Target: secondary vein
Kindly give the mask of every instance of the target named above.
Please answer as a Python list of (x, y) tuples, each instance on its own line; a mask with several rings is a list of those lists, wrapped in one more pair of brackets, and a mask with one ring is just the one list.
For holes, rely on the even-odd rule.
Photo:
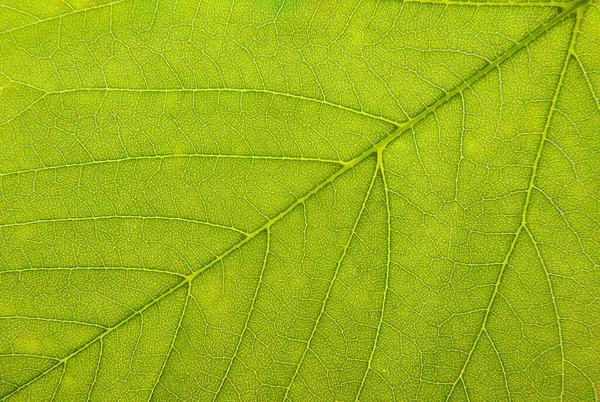
[[(455, 382), (453, 384), (446, 400), (450, 399), (457, 385), (460, 381), (464, 381), (464, 373), (481, 338), (484, 333), (491, 337), (488, 331), (487, 327), (492, 307), (496, 298), (499, 293), (499, 288), (507, 266), (510, 259), (515, 249), (521, 234), (524, 230), (528, 231), (527, 215), (535, 183), (536, 176), (552, 118), (555, 110), (560, 91), (562, 87), (568, 64), (579, 28), (581, 18), (581, 14), (578, 10), (577, 18), (571, 34), (570, 40), (558, 81), (551, 103), (550, 109), (545, 124), (532, 167), (532, 171), (526, 193), (526, 198), (522, 210), (520, 223), (518, 227), (504, 259), (501, 264), (500, 270), (495, 283), (493, 292), (489, 302), (479, 331), (468, 353), (464, 363)], [(559, 334), (562, 365), (561, 382), (561, 399), (564, 393), (565, 374), (564, 363), (564, 353), (562, 345), (562, 335)], [(561, 331), (559, 322), (559, 333)]]

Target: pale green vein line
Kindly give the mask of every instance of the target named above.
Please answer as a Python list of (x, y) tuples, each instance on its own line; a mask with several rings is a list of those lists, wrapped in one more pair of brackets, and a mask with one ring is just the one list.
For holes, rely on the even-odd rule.
[(363, 390), (369, 373), (372, 369), (372, 364), (375, 352), (378, 346), (384, 317), (389, 286), (391, 259), (391, 213), (389, 195), (389, 190), (386, 178), (383, 162), (383, 150), (378, 150), (378, 163), (376, 171), (380, 171), (384, 187), (386, 207), (387, 225), (387, 257), (386, 266), (385, 285), (382, 300), (382, 306), (378, 322), (376, 334), (366, 368), (358, 390), (356, 396), (355, 401), (358, 401)]
[(8, 354), (0, 354), (0, 358), (8, 358), (15, 357), (20, 358), (18, 357), (33, 358), (49, 360), (60, 361), (60, 359), (56, 357), (50, 356), (41, 355), (25, 353), (12, 353)]
[(571, 2), (563, 2), (549, 1), (545, 2), (541, 1), (533, 2), (519, 2), (519, 3), (511, 1), (482, 1), (446, 0), (448, 1), (440, 0), (427, 0), (423, 1), (417, 0), (404, 0), (403, 3), (413, 3), (425, 5), (444, 5), (455, 6), (453, 5), (462, 6), (485, 7), (509, 6), (510, 7), (555, 7), (563, 9), (571, 4)]
[[(576, 21), (572, 31), (569, 46), (566, 52), (564, 61), (552, 100), (548, 114), (532, 167), (532, 170), (521, 215), (521, 220), (501, 267), (495, 283), (494, 288), (483, 319), (481, 327), (468, 353), (464, 363), (455, 382), (454, 382), (448, 395), (445, 401), (449, 401), (459, 381), (464, 381), (464, 374), (469, 363), (483, 333), (487, 331), (487, 325), (494, 302), (499, 292), (499, 288), (507, 266), (516, 246), (521, 233), (528, 223), (527, 220), (527, 215), (535, 183), (537, 173), (543, 150), (547, 137), (551, 122), (566, 73), (568, 64), (578, 30), (581, 18), (581, 14), (578, 10)], [(564, 394), (564, 361), (563, 364), (561, 387), (561, 400)], [(587, 3), (579, 3), (579, 7)], [(560, 357), (564, 360), (564, 355)]]
[[(8, 77), (6, 74), (0, 71), (0, 77), (1, 77), (15, 84), (16, 84), (27, 87), (43, 94), (47, 93), (45, 92), (48, 92), (41, 88), (26, 82), (21, 81), (13, 78)], [(4, 89), (8, 86), (5, 85), (1, 87)]]
[(235, 347), (234, 352), (228, 364), (228, 366), (216, 392), (212, 400), (213, 402), (216, 401), (221, 392), (230, 372), (234, 362), (237, 357), (238, 353), (247, 330), (248, 330), (250, 320), (255, 309), (255, 304), (258, 297), (259, 291), (262, 284), (263, 283), (264, 273), (266, 269), (268, 256), (270, 252), (271, 240), (271, 235), (269, 227), (267, 230), (267, 244), (262, 267), (256, 289), (253, 296), (250, 308), (245, 321), (244, 326)]
[(236, 228), (222, 225), (210, 222), (184, 218), (160, 216), (123, 215), (111, 215), (109, 216), (75, 217), (71, 218), (42, 219), (38, 220), (4, 224), (0, 224), (0, 229), (3, 228), (24, 226), (31, 225), (49, 223), (95, 221), (116, 219), (149, 220), (156, 220), (175, 221), (209, 226), (235, 231), (247, 237), (248, 233)]
[(40, 102), (45, 99), (48, 94), (46, 93), (40, 96), (17, 113), (16, 114), (1, 122), (0, 123), (0, 127), (10, 124), (10, 123), (18, 118), (26, 112), (31, 109)]
[(467, 402), (471, 402), (468, 390), (464, 381), (465, 380), (461, 380), (462, 385), (464, 389), (465, 394)]
[(34, 321), (49, 322), (67, 324), (71, 324), (85, 326), (89, 326), (104, 329), (106, 329), (106, 327), (102, 325), (86, 322), (72, 320), (58, 319), (39, 317), (33, 317), (19, 316), (16, 315), (12, 316), (0, 316), (0, 320), (13, 320)]
[(374, 153), (382, 151), (391, 142), (397, 138), (407, 129), (416, 124), (463, 90), (467, 88), (504, 62), (548, 30), (560, 22), (583, 5), (587, 4), (588, 0), (579, 0), (526, 37), (523, 41), (513, 46), (494, 61), (475, 73), (471, 77), (425, 109), (413, 118), (391, 132), (388, 136), (354, 159), (346, 164), (327, 179), (316, 186), (283, 211), (241, 241), (207, 264), (188, 276), (169, 290), (131, 314), (99, 336), (61, 360), (61, 362), (37, 375), (4, 396), (4, 400), (47, 374), (61, 364), (84, 350), (92, 344), (102, 339), (122, 326), (134, 317), (142, 313), (155, 304), (161, 301), (186, 283), (191, 281), (197, 276), (242, 246), (259, 233), (268, 228), (285, 216), (298, 205), (302, 204), (309, 198), (338, 177)]
[(14, 7), (4, 4), (5, 5), (0, 5), (0, 9), (5, 9), (10, 10), (23, 15), (39, 20), (39, 17), (26, 11), (18, 9), (19, 8)]
[(556, 211), (560, 215), (566, 226), (574, 235), (583, 253), (590, 263), (595, 266), (598, 265), (594, 260), (591, 255), (587, 248), (583, 243), (581, 237), (576, 230), (572, 225), (570, 220), (567, 215), (553, 199), (544, 191), (538, 187), (534, 187), (549, 203)]
[(13, 32), (32, 26), (46, 22), (52, 21), (57, 19), (61, 19), (75, 14), (82, 13), (115, 5), (123, 2), (127, 0), (119, 0), (111, 2), (90, 7), (74, 10), (66, 13), (60, 14), (45, 18), (39, 19), (36, 21), (15, 27), (2, 31), (0, 31), (0, 35), (9, 33)]
[(173, 338), (166, 356), (151, 392), (148, 399), (148, 402), (151, 401), (158, 386), (161, 380), (172, 352), (174, 348), (176, 340), (179, 334), (182, 324), (188, 305), (189, 299), (191, 294), (191, 290), (192, 284), (188, 283), (187, 291), (185, 301), (178, 322)]
[[(313, 98), (297, 94), (282, 92), (274, 90), (257, 88), (250, 88), (246, 89), (240, 88), (168, 88), (164, 89), (134, 88), (89, 87), (91, 88), (80, 88), (66, 89), (51, 91), (45, 91), (44, 95), (33, 103), (39, 102), (47, 96), (70, 93), (87, 92), (97, 92), (138, 93), (155, 93), (159, 94), (176, 93), (212, 93), (210, 92), (220, 93), (263, 94), (288, 98), (320, 104), (385, 122), (397, 126), (401, 123), (390, 119), (383, 116), (372, 114), (361, 109), (357, 109), (318, 98)], [(15, 116), (4, 122), (0, 123), (0, 126), (8, 123), (16, 118)], [(33, 105), (30, 105), (18, 114), (21, 115), (26, 109), (30, 109)]]
[(491, 337), (488, 331), (485, 331), (486, 334), (488, 339), (498, 358), (502, 371), (504, 384), (506, 388), (508, 400), (510, 402), (512, 401), (512, 398), (508, 383), (508, 376), (504, 362), (498, 349), (495, 343)]
[(594, 395), (597, 401), (600, 400), (600, 393), (598, 387), (597, 388), (595, 381), (590, 378), (588, 374), (583, 371), (583, 370), (573, 363), (569, 361), (567, 361), (567, 363), (582, 374), (590, 383), (592, 387)]
[(549, 271), (544, 260), (540, 249), (532, 233), (527, 225), (524, 228), (530, 238), (535, 249), (540, 262), (543, 268), (552, 301), (553, 310), (557, 324), (559, 343), (559, 348), (561, 356), (561, 400), (564, 400), (564, 396), (566, 376), (566, 369), (565, 364), (566, 360), (564, 346), (563, 328), (561, 322), (558, 310), (557, 300)]
[(51, 402), (55, 400), (56, 396), (56, 395), (62, 384), (63, 378), (64, 380), (64, 375), (66, 371), (66, 364), (64, 364), (62, 368), (62, 372), (60, 377), (54, 390), (51, 400), (50, 399)]
[(305, 358), (311, 346), (319, 324), (326, 309), (334, 284), (336, 281), (343, 262), (348, 252), (350, 244), (355, 237), (360, 220), (366, 208), (366, 206), (372, 192), (379, 168), (377, 165), (374, 169), (374, 173), (359, 212), (351, 230), (351, 232), (344, 247), (340, 258), (338, 261), (333, 275), (322, 303), (321, 304), (321, 308), (313, 326), (311, 333), (306, 343), (306, 346), (299, 361), (288, 385), (283, 399), (284, 401), (289, 399), (288, 396), (292, 386), (298, 375)]
[(40, 272), (67, 271), (81, 271), (86, 272), (93, 271), (113, 271), (111, 270), (120, 271), (142, 271), (179, 276), (185, 278), (183, 274), (171, 271), (148, 268), (134, 267), (86, 267), (83, 266), (79, 267), (45, 267), (35, 268), (13, 269), (4, 270), (0, 271), (0, 275), (7, 274), (29, 272), (35, 273)]
[[(466, 129), (466, 119), (467, 121), (466, 110), (467, 110), (465, 97), (463, 93), (461, 93), (461, 103), (462, 109), (461, 118), (462, 116), (461, 125), (461, 134), (459, 142), (459, 158), (455, 178), (454, 201), (460, 206), (459, 195), (459, 182), (461, 171), (462, 164), (465, 159), (464, 154), (464, 137)], [(430, 186), (433, 191), (433, 186), (430, 185)], [(426, 175), (429, 177), (431, 175)]]
[(88, 392), (86, 399), (86, 402), (89, 402), (94, 388), (97, 382), (98, 375), (100, 368), (101, 363), (103, 354), (104, 343), (103, 340), (100, 340), (100, 345), (97, 364), (96, 369), (94, 373), (94, 377), (90, 386)]
[(42, 167), (16, 171), (4, 172), (0, 173), (0, 177), (44, 171), (75, 167), (101, 165), (112, 163), (117, 163), (133, 161), (148, 160), (159, 160), (183, 158), (196, 158), (219, 159), (262, 160), (283, 161), (316, 162), (343, 165), (347, 162), (339, 160), (331, 160), (318, 158), (302, 157), (271, 156), (265, 155), (254, 155), (200, 154), (190, 153), (188, 154), (169, 154), (159, 155), (137, 156), (113, 159), (96, 160), (92, 161)]
[(572, 54), (573, 58), (577, 61), (578, 66), (581, 70), (586, 82), (591, 94), (594, 99), (598, 109), (600, 112), (600, 102), (599, 98), (596, 94), (590, 79), (588, 73), (585, 68), (578, 55), (573, 50)]

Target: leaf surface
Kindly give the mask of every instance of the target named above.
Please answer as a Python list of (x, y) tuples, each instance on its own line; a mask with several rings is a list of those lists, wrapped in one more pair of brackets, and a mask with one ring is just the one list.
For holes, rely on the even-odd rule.
[(600, 373), (600, 6), (596, 0), (567, 2), (367, 1), (99, 1), (26, 2), (2, 0), (0, 8), (0, 397), (4, 401), (332, 400), (354, 401), (429, 400), (598, 400)]

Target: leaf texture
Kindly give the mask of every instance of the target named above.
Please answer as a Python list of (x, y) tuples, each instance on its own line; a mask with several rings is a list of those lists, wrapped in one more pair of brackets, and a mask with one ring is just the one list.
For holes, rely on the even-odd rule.
[(274, 1), (68, 0), (57, 2), (0, 1), (0, 399), (4, 401), (251, 401), (386, 401), (599, 400), (600, 373), (600, 4), (595, 0), (553, 2), (444, 0)]

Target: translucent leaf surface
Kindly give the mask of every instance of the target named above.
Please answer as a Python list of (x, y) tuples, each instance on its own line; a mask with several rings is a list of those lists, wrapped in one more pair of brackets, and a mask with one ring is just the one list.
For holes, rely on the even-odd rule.
[(599, 400), (600, 377), (600, 4), (597, 0), (555, 1), (350, 1), (276, 0), (219, 2), (118, 0), (0, 1), (0, 399), (4, 401), (302, 401), (476, 401)]

